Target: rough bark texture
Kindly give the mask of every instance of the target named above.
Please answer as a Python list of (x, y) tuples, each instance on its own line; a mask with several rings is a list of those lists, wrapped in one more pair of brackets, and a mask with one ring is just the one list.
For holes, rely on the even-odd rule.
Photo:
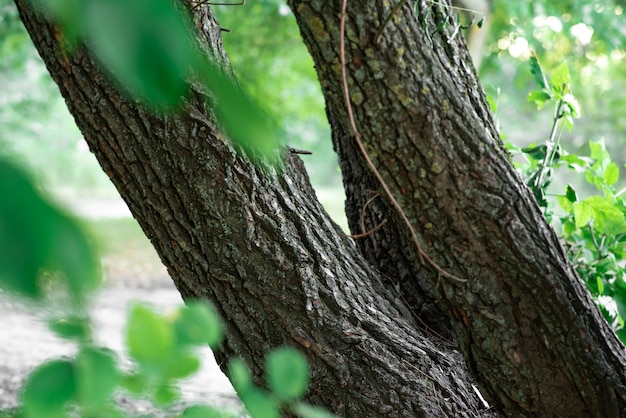
[[(491, 416), (494, 412), (486, 411), (475, 394), (461, 356), (455, 347), (419, 330), (401, 314), (403, 306), (383, 286), (378, 272), (359, 254), (354, 245), (327, 216), (316, 199), (299, 159), (285, 151), (284, 166), (279, 172), (269, 167), (256, 167), (235, 151), (216, 127), (202, 102), (190, 99), (185, 113), (165, 117), (152, 114), (119, 93), (83, 48), (68, 57), (58, 43), (52, 28), (23, 1), (17, 1), (21, 17), (91, 148), (157, 250), (184, 299), (201, 298), (213, 301), (226, 324), (226, 340), (216, 357), (223, 362), (234, 354), (241, 355), (251, 367), (258, 383), (262, 383), (263, 355), (270, 349), (286, 343), (302, 350), (311, 362), (312, 380), (307, 400), (325, 406), (340, 416), (364, 417), (417, 416)], [(215, 44), (220, 29), (207, 14), (197, 22), (209, 32), (207, 39)]]
[[(471, 371), (503, 416), (619, 416), (626, 410), (626, 382), (624, 349), (595, 307), (567, 259), (556, 236), (545, 221), (529, 192), (519, 180), (500, 145), (492, 120), (465, 48), (446, 30), (434, 33), (445, 11), (440, 3), (406, 1), (387, 24), (377, 44), (374, 37), (395, 4), (379, 1), (347, 1), (345, 54), (351, 103), (355, 113), (356, 124), (368, 152), (419, 237), (420, 246), (441, 268), (466, 282), (462, 283), (437, 273), (431, 264), (425, 263), (419, 275), (409, 274), (399, 282), (409, 300), (416, 289), (430, 288), (451, 317), (455, 334)], [(334, 143), (342, 161), (348, 198), (349, 219), (362, 211), (368, 216), (373, 205), (367, 205), (370, 194), (379, 193), (381, 203), (367, 227), (372, 227), (385, 217), (403, 233), (415, 265), (419, 262), (415, 244), (410, 244), (409, 233), (395, 210), (390, 210), (383, 189), (358, 172), (369, 172), (357, 147), (345, 106), (339, 56), (341, 1), (290, 0), (305, 42), (314, 58), (330, 115)], [(386, 271), (386, 255), (398, 250), (374, 231), (360, 247), (369, 261)]]

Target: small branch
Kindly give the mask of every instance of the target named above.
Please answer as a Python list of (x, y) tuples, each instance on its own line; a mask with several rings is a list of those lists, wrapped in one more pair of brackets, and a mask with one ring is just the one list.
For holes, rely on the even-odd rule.
[(407, 0), (402, 0), (396, 4), (397, 5), (393, 7), (389, 14), (382, 23), (377, 32), (374, 38), (374, 43), (378, 43), (380, 37), (385, 28), (394, 15), (402, 6), (406, 1)]
[(347, 235), (349, 238), (356, 239), (364, 238), (372, 234), (381, 228), (387, 223), (387, 219), (383, 219), (383, 221), (377, 225), (377, 226), (370, 230), (362, 233), (361, 234), (357, 234)]
[(245, 0), (242, 0), (238, 2), (214, 2), (207, 0), (199, 0), (191, 3), (193, 3), (192, 10), (197, 10), (200, 6), (204, 5), (225, 6), (236, 6), (245, 5)]
[(374, 196), (369, 199), (368, 200), (363, 207), (361, 211), (360, 221), (361, 231), (364, 232), (366, 231), (365, 224), (365, 212), (367, 208), (376, 198), (380, 196), (380, 193), (375, 193)]

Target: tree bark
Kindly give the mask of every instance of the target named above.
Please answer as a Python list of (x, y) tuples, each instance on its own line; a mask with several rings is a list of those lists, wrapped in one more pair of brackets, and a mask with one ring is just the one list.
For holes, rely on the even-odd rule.
[[(300, 160), (285, 150), (282, 170), (256, 166), (235, 150), (212, 121), (210, 112), (200, 100), (190, 99), (185, 112), (175, 115), (155, 115), (121, 94), (100, 70), (84, 48), (67, 56), (52, 27), (30, 9), (24, 0), (16, 0), (21, 17), (87, 142), (161, 257), (184, 300), (200, 298), (213, 302), (225, 322), (226, 340), (216, 355), (224, 369), (226, 360), (235, 354), (243, 357), (252, 370), (258, 384), (263, 384), (263, 357), (271, 349), (286, 343), (300, 349), (309, 359), (313, 378), (306, 398), (342, 416), (362, 417), (439, 416), (492, 416), (492, 412), (486, 411), (472, 388), (472, 381), (456, 348), (413, 326), (411, 318), (400, 314), (406, 310), (382, 285), (380, 275), (357, 251), (352, 241), (334, 224), (317, 201)], [(208, 13), (197, 20), (216, 56), (220, 56), (219, 26)]]
[[(407, 1), (394, 13), (392, 3), (348, 1), (345, 22), (345, 49), (347, 82), (355, 123), (367, 153), (402, 210), (395, 209), (380, 184), (372, 184), (372, 177), (351, 174), (370, 171), (359, 149), (343, 95), (340, 28), (342, 1), (290, 0), (304, 39), (314, 59), (330, 115), (334, 145), (339, 154), (348, 196), (348, 218), (354, 220), (361, 211), (368, 217), (368, 189), (380, 196), (381, 203), (368, 227), (388, 219), (403, 236), (411, 254), (403, 255), (422, 268), (419, 274), (409, 274), (399, 283), (408, 301), (417, 289), (431, 291), (451, 318), (454, 331), (469, 368), (503, 416), (620, 416), (626, 409), (626, 382), (624, 348), (599, 313), (566, 257), (556, 235), (548, 225), (529, 192), (516, 175), (500, 141), (462, 39), (453, 36), (449, 27), (436, 31), (447, 12), (445, 4)], [(385, 253), (397, 252), (374, 232), (359, 247), (369, 261), (385, 271)], [(403, 212), (418, 238), (419, 247), (411, 241), (410, 229), (398, 212)]]
[[(24, 23), (91, 148), (157, 250), (184, 299), (200, 298), (212, 301), (226, 323), (226, 340), (217, 354), (222, 366), (234, 353), (243, 357), (252, 369), (257, 382), (262, 383), (263, 354), (282, 343), (299, 348), (310, 360), (313, 380), (307, 398), (342, 416), (489, 416), (473, 390), (469, 369), (502, 416), (621, 416), (626, 406), (624, 349), (606, 325), (568, 262), (560, 245), (502, 151), (465, 48), (446, 31), (432, 33), (442, 15), (441, 6), (420, 2), (415, 15), (408, 0), (385, 26), (379, 44), (373, 38), (394, 5), (387, 2), (349, 2), (346, 20), (346, 68), (355, 120), (367, 150), (418, 237), (420, 248), (445, 274), (421, 257), (407, 227), (358, 151), (343, 99), (339, 47), (340, 0), (290, 1), (305, 40), (315, 60), (325, 97), (348, 196), (348, 219), (355, 234), (386, 221), (385, 226), (353, 244), (327, 216), (315, 198), (299, 158), (284, 150), (282, 170), (256, 166), (236, 151), (212, 121), (211, 111), (192, 95), (183, 113), (157, 116), (120, 94), (83, 48), (68, 57), (50, 25), (30, 9), (25, 0), (15, 0)], [(217, 24), (206, 7), (197, 21), (211, 51), (223, 59)], [(448, 314), (465, 362), (454, 345), (442, 337), (451, 330), (443, 312)]]

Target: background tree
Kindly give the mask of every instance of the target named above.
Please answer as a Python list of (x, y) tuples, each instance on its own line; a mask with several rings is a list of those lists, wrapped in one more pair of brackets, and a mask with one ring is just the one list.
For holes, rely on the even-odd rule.
[[(408, 311), (443, 333), (449, 328), (439, 308), (447, 312), (465, 360), (484, 391), (502, 414), (615, 415), (623, 408), (623, 361), (622, 347), (601, 318), (570, 267), (559, 244), (498, 145), (497, 136), (464, 49), (448, 30), (434, 30), (447, 11), (437, 4), (398, 8), (387, 28), (382, 23), (392, 10), (381, 5), (352, 4), (344, 21), (338, 4), (291, 2), (304, 37), (314, 58), (325, 96), (348, 197), (348, 216), (353, 230), (360, 233), (386, 220), (384, 227), (359, 242), (361, 255), (324, 214), (314, 197), (298, 160), (287, 151), (283, 169), (257, 168), (226, 143), (202, 101), (192, 97), (178, 116), (156, 116), (121, 96), (82, 49), (68, 57), (52, 29), (23, 7), (22, 17), (94, 153), (153, 242), (184, 298), (203, 297), (215, 302), (227, 322), (227, 342), (220, 355), (241, 354), (254, 366), (269, 346), (287, 342), (301, 347), (311, 360), (314, 375), (310, 400), (324, 404), (340, 414), (359, 416), (418, 414), (478, 415), (481, 409), (453, 347), (423, 330)], [(217, 52), (216, 26), (208, 14), (198, 21)], [(343, 102), (346, 85), (355, 115), (351, 117)], [(429, 397), (434, 391), (453, 400), (444, 405)], [(382, 180), (376, 179), (364, 156), (371, 156)], [(383, 28), (382, 47), (373, 43), (377, 28)], [(340, 33), (345, 21), (346, 47)]]

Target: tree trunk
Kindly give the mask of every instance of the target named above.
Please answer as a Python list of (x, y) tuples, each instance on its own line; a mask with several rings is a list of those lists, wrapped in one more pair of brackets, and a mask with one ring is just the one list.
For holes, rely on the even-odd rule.
[[(369, 228), (385, 219), (404, 235), (410, 254), (404, 255), (422, 268), (419, 274), (409, 274), (399, 282), (407, 301), (417, 289), (430, 289), (451, 318), (457, 340), (473, 375), (504, 416), (618, 416), (626, 411), (624, 348), (602, 318), (568, 260), (553, 230), (549, 227), (526, 187), (517, 177), (500, 142), (463, 41), (452, 35), (452, 27), (436, 31), (446, 12), (445, 4), (408, 1), (394, 12), (388, 2), (348, 1), (345, 22), (345, 55), (348, 91), (359, 137), (401, 210), (394, 206), (380, 183), (373, 185), (371, 177), (351, 174), (370, 171), (358, 147), (357, 135), (348, 115), (343, 90), (340, 45), (341, 1), (290, 0), (304, 39), (312, 54), (327, 103), (335, 148), (339, 153), (348, 199), (348, 216), (353, 230), (361, 212), (370, 217)], [(368, 260), (385, 272), (386, 255), (398, 250), (373, 233), (359, 247)], [(367, 202), (371, 189), (380, 197), (380, 203), (373, 212)], [(417, 234), (418, 244), (413, 243), (408, 224)]]
[[(309, 358), (313, 378), (307, 398), (314, 403), (326, 406), (338, 415), (355, 417), (422, 416), (489, 416), (474, 392), (471, 379), (456, 348), (418, 330), (402, 313), (402, 305), (383, 288), (377, 271), (365, 261), (345, 234), (333, 223), (317, 201), (300, 160), (285, 150), (284, 169), (279, 172), (267, 167), (256, 167), (234, 150), (212, 122), (202, 102), (190, 100), (184, 115), (156, 116), (120, 94), (82, 48), (68, 58), (58, 44), (53, 30), (22, 1), (16, 1), (24, 23), (90, 146), (162, 258), (184, 299), (202, 298), (213, 302), (226, 323), (226, 340), (216, 355), (223, 365), (234, 354), (242, 356), (251, 367), (258, 383), (262, 383), (263, 357), (268, 350), (286, 343), (298, 348)], [(200, 23), (215, 35), (220, 27), (206, 14)]]
[[(222, 363), (234, 354), (242, 355), (261, 384), (264, 353), (283, 343), (299, 348), (310, 360), (313, 380), (307, 398), (342, 416), (489, 416), (474, 391), (467, 366), (502, 416), (620, 416), (626, 407), (624, 349), (598, 313), (528, 191), (520, 183), (502, 151), (465, 49), (445, 31), (430, 34), (441, 17), (441, 8), (430, 3), (419, 4), (417, 17), (408, 0), (387, 24), (378, 44), (373, 38), (393, 6), (386, 2), (349, 2), (346, 23), (346, 68), (355, 121), (368, 153), (409, 222), (410, 229), (365, 162), (357, 146), (343, 98), (339, 45), (340, 1), (290, 1), (305, 40), (315, 60), (327, 105), (348, 196), (348, 218), (353, 232), (363, 232), (386, 220), (383, 227), (352, 243), (328, 217), (316, 199), (300, 160), (285, 149), (282, 170), (254, 166), (228, 143), (201, 100), (189, 99), (184, 113), (165, 116), (153, 114), (122, 95), (101, 72), (84, 48), (67, 57), (51, 26), (31, 11), (25, 0), (15, 0), (24, 23), (91, 148), (157, 250), (184, 299), (200, 298), (212, 301), (226, 323), (226, 340), (216, 356)], [(222, 57), (218, 26), (206, 8), (198, 21), (210, 48)], [(451, 327), (441, 312), (446, 311), (465, 360), (445, 337)]]

